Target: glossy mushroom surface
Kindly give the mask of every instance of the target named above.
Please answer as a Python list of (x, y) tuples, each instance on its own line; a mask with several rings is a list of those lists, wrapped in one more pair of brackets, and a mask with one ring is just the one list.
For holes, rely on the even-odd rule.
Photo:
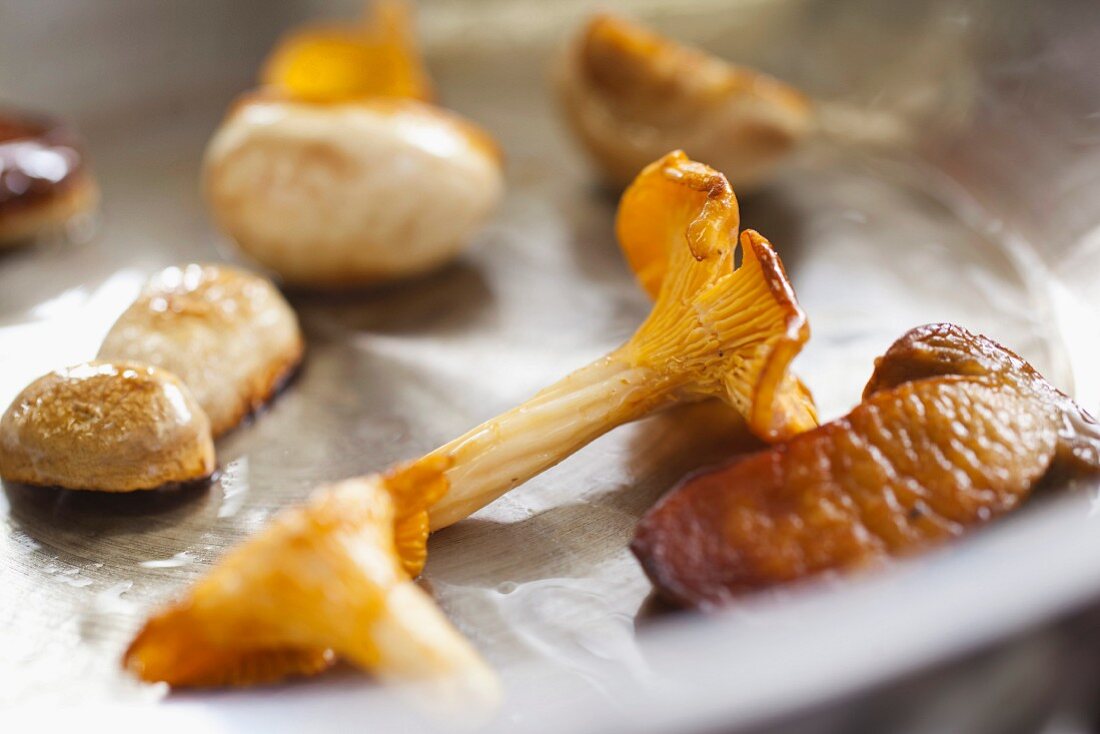
[[(146, 681), (163, 681), (177, 687), (255, 684), (318, 673), (340, 658), (388, 682), (417, 682), (430, 685), (434, 694), (460, 706), (490, 707), (499, 695), (495, 675), (422, 589), (409, 578), (408, 565), (418, 566), (417, 550), (407, 557), (403, 534), (424, 522), (423, 502), (431, 496), (410, 495), (386, 476), (374, 475), (320, 488), (306, 505), (282, 512), (261, 533), (229, 554), (179, 600), (158, 611), (143, 627), (125, 653), (124, 664)], [(440, 487), (437, 466), (424, 481)]]
[[(433, 530), (452, 524), (563, 459), (609, 430), (679, 403), (718, 398), (743, 417), (749, 430), (767, 442), (777, 441), (818, 425), (812, 396), (790, 372), (789, 365), (809, 338), (809, 325), (774, 247), (760, 234), (749, 229), (739, 234), (738, 208), (732, 188), (721, 173), (674, 150), (645, 168), (622, 196), (618, 213), (620, 244), (624, 251), (660, 250), (663, 262), (655, 302), (649, 315), (625, 344), (546, 388), (522, 404), (474, 428), (428, 455), (453, 461), (445, 475), (450, 489), (430, 509)], [(734, 265), (740, 249), (741, 265)]]
[(691, 476), (664, 498), (640, 522), (632, 548), (661, 594), (678, 604), (708, 608), (729, 604), (742, 594), (827, 574), (880, 565), (893, 558), (910, 555), (958, 536), (1020, 506), (1050, 469), (1099, 472), (1100, 425), (1016, 355), (987, 339), (950, 325), (934, 325), (909, 332), (879, 360), (863, 402), (846, 416), (763, 451), (733, 460), (728, 466)]
[(265, 403), (292, 373), (302, 358), (304, 344), (296, 314), (277, 289), (267, 279), (244, 270), (223, 265), (190, 264), (166, 269), (153, 276), (135, 302), (118, 318), (103, 341), (97, 358), (104, 360), (125, 360), (153, 365), (172, 372), (183, 380), (208, 416), (215, 437), (237, 425), (248, 414)]
[(476, 126), (443, 109), (413, 100), (371, 99), (318, 104), (259, 96), (243, 100), (231, 112), (207, 149), (204, 168), (204, 190), (215, 221), (247, 254), (291, 284), (316, 288), (356, 286), (419, 274), (440, 266), (461, 251), (498, 203), (503, 191), (501, 159), (494, 142)]
[(30, 384), (16, 398), (0, 420), (0, 476), (7, 481), (72, 489), (124, 492), (149, 489), (207, 478), (215, 468), (214, 450), (208, 419), (185, 385), (169, 372), (139, 364), (90, 362), (47, 374)]
[(18, 244), (40, 234), (60, 228), (73, 217), (93, 209), (98, 201), (98, 189), (89, 171), (81, 141), (72, 129), (56, 119), (8, 110), (0, 110), (0, 249)]

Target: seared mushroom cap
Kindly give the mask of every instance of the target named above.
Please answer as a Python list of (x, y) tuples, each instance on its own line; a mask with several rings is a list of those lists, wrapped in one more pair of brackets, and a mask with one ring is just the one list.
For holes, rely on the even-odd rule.
[(1023, 360), (997, 343), (947, 323), (917, 328), (900, 338), (879, 361), (861, 404), (844, 417), (758, 453), (736, 459), (724, 467), (691, 476), (661, 500), (640, 522), (632, 548), (657, 588), (668, 599), (684, 605), (707, 607), (725, 605), (743, 594), (820, 575), (880, 565), (896, 557), (911, 555), (1018, 508), (1050, 469), (1094, 473), (1100, 470), (1100, 425)]
[(77, 489), (122, 492), (155, 488), (168, 484), (195, 481), (209, 476), (216, 465), (209, 421), (185, 385), (174, 375), (151, 366), (123, 363), (91, 362), (49, 373), (30, 384), (16, 398), (0, 420), (0, 476), (9, 481)]

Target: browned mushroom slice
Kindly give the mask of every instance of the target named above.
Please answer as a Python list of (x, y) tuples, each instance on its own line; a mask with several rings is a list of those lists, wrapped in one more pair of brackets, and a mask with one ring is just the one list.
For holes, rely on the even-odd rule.
[[(962, 533), (1018, 506), (1057, 459), (1071, 456), (1077, 468), (1090, 466), (1083, 452), (1072, 453), (1059, 447), (1095, 446), (1100, 434), (1084, 413), (1019, 358), (990, 341), (959, 330), (949, 340), (956, 353), (929, 359), (913, 376), (936, 375), (905, 382), (901, 358), (915, 353), (909, 346), (922, 342), (915, 332), (902, 338), (881, 361), (863, 402), (847, 416), (764, 451), (689, 479), (660, 502), (641, 522), (632, 548), (662, 594), (680, 604), (703, 607), (719, 606), (744, 593), (825, 573), (875, 565), (892, 557), (908, 555)], [(1082, 421), (1066, 421), (1070, 408)], [(966, 366), (969, 374), (949, 374)]]
[(136, 301), (117, 319), (102, 343), (98, 359), (131, 361), (154, 365), (175, 373), (186, 383), (210, 419), (213, 434), (217, 437), (237, 425), (248, 413), (264, 404), (295, 369), (302, 356), (304, 344), (295, 312), (275, 287), (265, 277), (224, 265), (191, 264), (163, 269), (152, 278)]
[(894, 343), (884, 355), (876, 360), (874, 372), (864, 390), (864, 398), (912, 380), (946, 374), (988, 376), (1036, 396), (1043, 405), (1058, 413), (1059, 429), (1058, 459), (1069, 469), (1092, 470), (1100, 466), (1100, 427), (1095, 419), (1065, 394), (1050, 384), (1027, 362), (1010, 350), (984, 336), (972, 333), (954, 324), (937, 323), (914, 328)]

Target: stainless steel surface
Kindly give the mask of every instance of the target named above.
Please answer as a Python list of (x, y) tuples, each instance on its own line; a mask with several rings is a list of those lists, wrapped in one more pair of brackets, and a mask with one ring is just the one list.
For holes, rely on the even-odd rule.
[[(601, 190), (560, 124), (546, 73), (562, 33), (582, 19), (588, 3), (424, 3), (423, 20), (431, 64), (444, 100), (498, 135), (508, 157), (508, 200), (461, 261), (427, 278), (359, 295), (291, 294), (310, 346), (302, 373), (268, 409), (218, 443), (222, 477), (208, 489), (114, 497), (7, 486), (0, 498), (0, 702), (159, 701), (164, 690), (136, 685), (116, 668), (121, 648), (147, 610), (208, 569), (224, 551), (319, 482), (373, 470), (432, 448), (626, 339), (649, 305), (622, 263), (611, 232), (615, 197)], [(1081, 4), (942, 2), (897, 4), (802, 2), (626, 4), (671, 31), (782, 75), (820, 99), (824, 131), (767, 190), (741, 197), (743, 221), (774, 240), (810, 317), (815, 337), (797, 364), (829, 418), (854, 404), (875, 356), (906, 328), (929, 321), (953, 320), (1011, 345), (1094, 410), (1099, 407), (1100, 223), (1100, 83), (1096, 77), (1100, 10)], [(648, 584), (626, 549), (636, 518), (684, 472), (747, 444), (736, 425), (711, 406), (698, 406), (616, 431), (468, 520), (433, 537), (425, 584), (504, 676), (509, 695), (496, 726), (534, 731), (732, 729), (840, 701), (849, 706), (859, 691), (1059, 618), (1100, 595), (1100, 551), (1088, 488), (1047, 498), (956, 547), (882, 576), (756, 600), (725, 618), (710, 621), (652, 612)], [(50, 243), (0, 256), (0, 404), (48, 369), (87, 359), (150, 271), (183, 260), (234, 258), (208, 223), (196, 189), (202, 146), (280, 27), (318, 9), (319, 3), (102, 3), (101, 12), (44, 10), (38, 3), (0, 10), (0, 99), (69, 113), (83, 124), (105, 196), (100, 228), (84, 243)], [(413, 714), (361, 677), (346, 672), (301, 685), (234, 694), (174, 696), (141, 714), (229, 728), (353, 718), (364, 727), (405, 720)], [(87, 69), (74, 54), (57, 51), (40, 66), (15, 72), (53, 34), (81, 39), (105, 68)], [(992, 718), (968, 729), (1000, 731)]]

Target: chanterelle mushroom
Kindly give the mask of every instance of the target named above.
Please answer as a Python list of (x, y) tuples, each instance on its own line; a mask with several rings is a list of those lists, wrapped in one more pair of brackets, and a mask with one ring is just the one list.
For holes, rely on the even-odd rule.
[(147, 681), (164, 681), (174, 686), (249, 685), (318, 672), (339, 658), (369, 671), (382, 680), (434, 682), (455, 701), (491, 704), (498, 692), (495, 676), (466, 640), (453, 628), (427, 594), (411, 580), (407, 568), (421, 563), (419, 542), (409, 545), (404, 539), (410, 531), (417, 538), (425, 522), (423, 508), (441, 488), (438, 469), (426, 465), (404, 477), (418, 480), (413, 493), (401, 481), (378, 475), (319, 488), (306, 505), (283, 512), (256, 537), (230, 553), (181, 600), (165, 608), (146, 623), (125, 654), (124, 665)]
[(678, 402), (719, 397), (743, 414), (751, 431), (768, 442), (782, 439), (816, 425), (816, 411), (808, 392), (786, 370), (809, 336), (809, 328), (779, 259), (769, 243), (753, 230), (741, 234), (742, 265), (734, 269), (739, 217), (733, 190), (722, 174), (675, 151), (646, 167), (623, 195), (617, 217), (621, 246), (628, 254), (652, 250), (654, 262), (662, 261), (659, 278), (653, 268), (638, 268), (644, 284), (659, 283), (657, 299), (648, 318), (625, 345), (540, 392), (529, 401), (477, 427), (428, 455), (454, 461), (446, 476), (450, 489), (430, 510), (433, 529), (452, 524), (553, 465), (612, 428)]
[(446, 110), (424, 102), (429, 95), (426, 78), (402, 18), (401, 5), (388, 2), (376, 23), (366, 29), (306, 29), (284, 39), (267, 66), (264, 89), (246, 96), (234, 106), (206, 149), (203, 177), (206, 198), (216, 222), (247, 254), (292, 284), (310, 287), (353, 286), (423, 273), (451, 259), (462, 250), (499, 201), (503, 190), (501, 155), (492, 139), (475, 125)]
[(350, 98), (392, 97), (430, 102), (434, 97), (429, 76), (417, 48), (409, 3), (405, 0), (374, 0), (367, 4), (367, 13), (359, 24), (317, 24), (296, 29), (282, 39), (265, 63), (261, 76), (262, 85), (282, 96), (313, 102), (340, 102)]
[[(456, 522), (523, 482), (560, 461), (606, 431), (674, 403), (719, 396), (743, 414), (749, 427), (765, 440), (777, 440), (814, 426), (817, 419), (808, 393), (786, 377), (789, 362), (808, 337), (808, 328), (777, 256), (765, 239), (751, 231), (741, 236), (742, 265), (734, 267), (738, 220), (733, 191), (722, 175), (675, 152), (649, 166), (623, 198), (619, 218), (644, 217), (666, 238), (667, 271), (651, 314), (626, 345), (547, 388), (522, 405), (487, 422), (424, 457), (383, 476), (349, 481), (341, 485), (350, 495), (359, 488), (381, 502), (385, 495), (371, 488), (386, 487), (398, 500), (397, 542), (406, 571), (414, 576), (424, 564), (428, 531)], [(308, 658), (263, 652), (264, 674), (252, 673), (250, 679), (311, 672), (320, 665), (322, 648), (329, 647), (357, 662), (354, 645), (386, 645), (378, 636), (390, 628), (359, 628), (363, 641), (340, 640), (330, 631), (366, 602), (349, 594), (331, 595), (320, 605), (312, 582), (307, 582), (301, 603), (294, 600), (296, 585), (248, 582), (251, 567), (266, 580), (279, 568), (306, 569), (288, 557), (304, 553), (314, 558), (313, 544), (332, 534), (322, 547), (347, 546), (361, 529), (359, 525), (309, 525), (309, 543), (286, 528), (301, 527), (317, 502), (264, 530), (201, 582), (179, 609), (154, 618), (132, 646), (129, 662), (150, 658), (159, 649), (177, 650), (162, 664), (139, 668), (148, 679), (185, 682), (198, 674), (179, 672), (197, 635), (228, 641), (235, 637), (222, 629), (221, 614), (231, 614), (249, 628), (267, 630), (254, 615), (278, 615), (279, 632), (315, 623), (325, 637), (309, 638), (314, 651)], [(221, 588), (249, 590), (229, 597), (218, 591), (218, 616), (193, 614), (195, 600)], [(201, 680), (233, 683), (235, 678), (203, 672)]]
[(763, 181), (787, 153), (812, 129), (811, 105), (801, 93), (777, 80), (752, 69), (736, 66), (702, 52), (678, 44), (636, 24), (614, 16), (595, 15), (567, 51), (558, 84), (567, 121), (605, 177), (613, 184), (626, 185), (647, 162), (676, 147), (724, 172), (739, 191)]
[(917, 328), (897, 341), (877, 363), (862, 403), (845, 417), (759, 453), (736, 459), (728, 466), (691, 477), (665, 497), (640, 523), (632, 548), (657, 588), (669, 599), (685, 605), (711, 607), (728, 603), (740, 594), (825, 573), (874, 565), (938, 544), (1017, 507), (1052, 466), (1075, 471), (1100, 472), (1100, 426), (1066, 396), (1051, 386), (1026, 362), (1000, 345), (951, 324)]
[(208, 419), (185, 385), (175, 375), (146, 365), (122, 363), (92, 362), (49, 373), (33, 382), (18, 395), (0, 420), (0, 474), (5, 480), (47, 486), (115, 492), (154, 489), (164, 485), (198, 480), (210, 476), (215, 465), (213, 444)]

